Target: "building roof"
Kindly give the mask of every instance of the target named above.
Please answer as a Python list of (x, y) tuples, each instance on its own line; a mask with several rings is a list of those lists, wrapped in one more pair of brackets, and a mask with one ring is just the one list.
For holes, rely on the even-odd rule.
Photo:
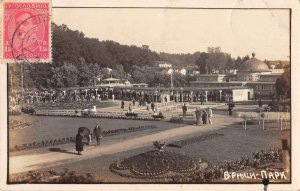
[(253, 56), (252, 58), (244, 62), (240, 67), (238, 71), (239, 72), (269, 72), (271, 71), (266, 63), (258, 59), (257, 59)]
[(218, 76), (223, 76), (221, 77), (225, 76), (234, 75), (232, 74), (198, 74), (195, 76), (199, 77), (204, 76), (211, 76), (213, 77)]
[(102, 80), (104, 81), (120, 81), (120, 79), (114, 78), (108, 78), (106, 79)]
[(284, 74), (282, 73), (273, 73), (269, 74), (260, 74), (260, 76), (282, 76)]
[(221, 84), (219, 85), (230, 84), (228, 85), (233, 84), (245, 84), (243, 85), (250, 84), (274, 84), (277, 82), (271, 81), (233, 81), (225, 82), (207, 81), (192, 81), (189, 83), (196, 84)]

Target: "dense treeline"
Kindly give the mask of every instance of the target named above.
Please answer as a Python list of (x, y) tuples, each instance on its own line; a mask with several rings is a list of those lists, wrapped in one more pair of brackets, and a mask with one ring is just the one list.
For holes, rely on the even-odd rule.
[[(94, 84), (95, 77), (105, 78), (112, 76), (116, 78), (127, 79), (133, 83), (147, 83), (151, 86), (170, 86), (170, 77), (160, 70), (155, 67), (158, 61), (166, 61), (177, 67), (183, 67), (192, 66), (189, 70), (197, 69), (202, 73), (224, 72), (229, 69), (237, 69), (245, 60), (249, 59), (249, 56), (235, 59), (229, 54), (222, 52), (220, 47), (209, 47), (207, 52), (196, 52), (192, 54), (178, 54), (158, 53), (151, 51), (147, 45), (140, 47), (134, 46), (122, 45), (113, 41), (101, 41), (95, 38), (86, 38), (83, 32), (70, 30), (66, 25), (57, 25), (53, 23), (52, 43), (53, 60), (53, 64), (41, 63), (30, 64), (26, 63), (23, 64), (24, 78), (24, 87), (27, 88), (56, 88), (78, 86), (88, 86)], [(21, 87), (21, 69), (20, 64), (12, 64), (8, 67), (10, 76), (8, 86), (16, 89)], [(173, 79), (174, 86), (187, 86), (191, 80), (195, 80), (193, 76), (182, 76), (178, 74), (174, 74)], [(112, 74), (108, 75), (106, 67), (112, 68)]]
[(291, 98), (291, 69), (290, 65), (286, 65), (284, 68), (284, 72), (282, 76), (276, 80), (276, 82), (275, 86), (277, 95), (281, 97), (282, 98)]

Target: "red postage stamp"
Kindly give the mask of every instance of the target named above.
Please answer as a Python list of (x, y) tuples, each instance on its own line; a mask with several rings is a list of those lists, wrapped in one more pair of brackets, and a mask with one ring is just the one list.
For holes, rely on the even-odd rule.
[(25, 2), (9, 1), (4, 1), (3, 6), (2, 4), (3, 16), (2, 27), (3, 31), (2, 38), (2, 55), (4, 62), (51, 62), (51, 5), (50, 1)]

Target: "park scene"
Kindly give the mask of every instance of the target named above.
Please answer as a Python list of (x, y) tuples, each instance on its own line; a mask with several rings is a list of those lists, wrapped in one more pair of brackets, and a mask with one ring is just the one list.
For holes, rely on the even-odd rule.
[[(238, 30), (242, 25), (237, 25), (235, 30), (252, 39), (236, 46), (233, 40), (228, 47), (239, 47), (243, 52), (228, 48), (226, 43), (229, 37), (214, 30), (211, 24), (218, 25), (222, 20), (211, 18), (211, 23), (204, 22), (202, 17), (195, 17), (195, 14), (210, 14), (200, 9), (196, 11), (170, 10), (166, 17), (168, 21), (165, 32), (180, 43), (180, 47), (193, 47), (194, 39), (183, 39), (183, 41), (191, 40), (189, 45), (182, 43), (181, 38), (168, 32), (173, 26), (177, 27), (177, 33), (183, 36), (189, 36), (189, 32), (180, 28), (172, 16), (185, 13), (193, 21), (202, 23), (213, 34), (201, 33), (207, 37), (198, 37), (197, 33), (193, 33), (197, 43), (193, 49), (176, 49), (177, 45), (172, 41), (160, 39), (152, 44), (146, 40), (151, 39), (150, 32), (143, 27), (146, 20), (152, 27), (159, 27), (156, 21), (163, 10), (150, 10), (142, 14), (142, 22), (135, 16), (136, 30), (132, 29), (132, 18), (126, 14), (124, 10), (109, 9), (101, 14), (91, 11), (92, 16), (98, 15), (99, 19), (108, 19), (111, 14), (118, 14), (123, 17), (114, 18), (111, 24), (101, 25), (103, 31), (111, 29), (113, 23), (113, 32), (103, 32), (100, 36), (94, 36), (89, 33), (90, 28), (81, 28), (70, 19), (57, 20), (62, 10), (53, 9), (54, 15), (52, 25), (52, 49), (53, 63), (35, 63), (21, 62), (8, 64), (8, 177), (7, 182), (13, 184), (34, 183), (73, 183), (90, 184), (113, 183), (161, 183), (184, 184), (254, 183), (259, 184), (266, 180), (272, 183), (291, 183), (291, 177), (291, 68), (289, 46), (289, 27), (285, 30), (267, 22), (269, 18), (264, 11), (246, 10), (236, 13), (241, 20), (253, 16), (247, 27), (251, 28), (263, 21), (256, 21), (256, 16), (265, 16), (264, 25), (268, 25), (270, 30), (283, 30), (282, 39), (278, 39), (279, 45), (274, 42), (263, 43), (260, 35), (265, 38), (266, 31), (259, 29), (247, 32)], [(289, 23), (289, 11), (274, 11), (284, 26)], [(181, 24), (197, 31), (199, 29), (194, 24), (185, 24)], [(64, 11), (81, 14), (77, 10), (69, 9)], [(219, 15), (226, 15), (228, 10), (220, 10)], [(219, 34), (220, 38), (212, 40), (211, 36)], [(82, 18), (82, 23), (89, 17), (85, 14)], [(161, 49), (155, 47), (155, 43), (161, 43)], [(141, 14), (137, 8), (132, 14)], [(132, 39), (145, 39), (138, 43)], [(125, 36), (127, 32), (137, 36)], [(211, 42), (206, 42), (205, 38), (211, 38)], [(124, 39), (115, 36), (124, 35)], [(140, 35), (138, 28), (144, 32)], [(264, 46), (270, 48), (264, 51)], [(258, 44), (251, 44), (257, 40)], [(97, 26), (89, 26), (93, 29)]]

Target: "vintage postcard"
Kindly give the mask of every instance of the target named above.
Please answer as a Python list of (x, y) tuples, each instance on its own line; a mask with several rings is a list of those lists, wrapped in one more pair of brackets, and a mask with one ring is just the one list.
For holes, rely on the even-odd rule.
[[(299, 15), (299, 1), (288, 1), (282, 3), (255, 1), (247, 3), (237, 2), (216, 5), (212, 3), (179, 1), (175, 4), (130, 2), (124, 4), (92, 1), (87, 4), (69, 1), (53, 2), (44, 0), (26, 1), (4, 0), (2, 6), (1, 55), (5, 64), (1, 64), (2, 84), (1, 99), (5, 107), (1, 116), (1, 169), (5, 170), (1, 175), (1, 190), (73, 190), (78, 186), (83, 189), (125, 190), (158, 189), (193, 190), (205, 189), (224, 190), (299, 190), (298, 152), (297, 107), (297, 91), (296, 87), (299, 56), (295, 53), (298, 45), (296, 21)], [(48, 184), (54, 185), (53, 189)]]

